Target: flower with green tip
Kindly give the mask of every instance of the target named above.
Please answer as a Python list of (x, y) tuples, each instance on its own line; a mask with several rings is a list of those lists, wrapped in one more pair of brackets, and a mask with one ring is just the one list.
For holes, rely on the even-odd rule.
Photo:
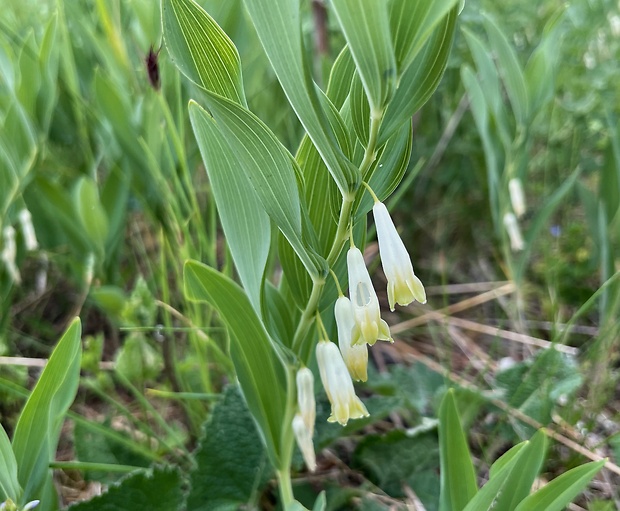
[(344, 296), (340, 296), (336, 302), (334, 311), (338, 333), (338, 344), (344, 361), (352, 378), (358, 381), (367, 381), (368, 350), (366, 342), (352, 346), (352, 334), (355, 327), (355, 322), (353, 306), (348, 298)]
[(321, 380), (331, 405), (331, 414), (327, 421), (332, 422), (338, 422), (345, 427), (349, 420), (369, 416), (367, 409), (355, 393), (351, 377), (338, 348), (335, 344), (329, 341), (320, 340), (316, 348), (316, 354)]
[(390, 309), (394, 311), (396, 303), (403, 306), (407, 305), (416, 300), (421, 303), (426, 303), (426, 294), (423, 284), (414, 272), (410, 257), (404, 244), (400, 237), (385, 205), (380, 202), (375, 202), (373, 210), (381, 260), (384, 271), (388, 281), (388, 298)]
[(378, 339), (393, 342), (389, 331), (389, 327), (385, 321), (381, 319), (380, 314), (379, 302), (361, 252), (357, 247), (351, 247), (347, 254), (347, 258), (350, 300), (353, 306), (355, 322), (355, 326), (352, 332), (352, 345), (364, 343), (374, 345)]

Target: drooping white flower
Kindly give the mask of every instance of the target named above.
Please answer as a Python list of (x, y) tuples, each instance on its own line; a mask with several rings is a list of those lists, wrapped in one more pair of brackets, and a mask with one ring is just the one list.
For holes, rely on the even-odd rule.
[(367, 409), (355, 393), (352, 380), (338, 348), (335, 344), (329, 341), (321, 340), (317, 345), (316, 354), (321, 380), (331, 405), (332, 412), (327, 421), (332, 422), (339, 422), (342, 426), (346, 425), (349, 419), (361, 418), (369, 415)]
[(17, 250), (15, 239), (15, 229), (10, 225), (3, 228), (3, 249), (0, 255), (0, 258), (3, 262), (12, 281), (18, 285), (21, 281), (21, 277), (15, 261), (16, 260)]
[(306, 427), (310, 433), (310, 439), (313, 435), (316, 415), (316, 408), (314, 392), (314, 378), (311, 370), (306, 367), (303, 367), (298, 371), (296, 376), (297, 390), (297, 399), (299, 411)]
[(40, 501), (38, 500), (34, 500), (29, 502), (24, 506), (24, 507), (22, 511), (28, 511), (33, 509), (39, 505)]
[(361, 252), (357, 247), (351, 247), (347, 254), (347, 258), (350, 299), (354, 309), (355, 325), (352, 334), (352, 345), (363, 343), (374, 345), (377, 339), (393, 342), (389, 331), (389, 327), (385, 321), (381, 320), (379, 302)]
[(510, 240), (511, 248), (514, 251), (519, 251), (524, 249), (525, 245), (524, 241), (522, 237), (518, 222), (516, 217), (514, 213), (509, 212), (504, 215), (503, 220), (504, 225), (506, 229)]
[(525, 213), (526, 209), (525, 196), (522, 184), (522, 181), (518, 178), (511, 178), (508, 184), (511, 203), (515, 214), (519, 218)]
[(426, 294), (423, 284), (415, 274), (409, 255), (384, 204), (380, 202), (375, 202), (373, 209), (381, 259), (383, 268), (388, 281), (388, 299), (390, 308), (393, 312), (396, 303), (404, 306), (415, 300), (426, 304)]
[(336, 302), (334, 311), (338, 333), (338, 343), (344, 361), (352, 378), (358, 381), (367, 381), (368, 350), (366, 342), (352, 346), (352, 335), (355, 324), (354, 312), (353, 307), (349, 299), (344, 296), (340, 296)]
[(26, 248), (29, 251), (35, 251), (38, 247), (38, 243), (36, 235), (32, 221), (32, 216), (28, 209), (23, 208), (19, 213), (18, 216)]
[(297, 444), (301, 452), (308, 469), (313, 472), (316, 470), (316, 457), (312, 438), (313, 432), (309, 430), (302, 415), (298, 413), (295, 416), (292, 422), (292, 427)]

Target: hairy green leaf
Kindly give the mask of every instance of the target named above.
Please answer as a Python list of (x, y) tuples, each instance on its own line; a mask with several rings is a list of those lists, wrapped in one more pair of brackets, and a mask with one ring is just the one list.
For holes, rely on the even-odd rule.
[(242, 507), (250, 508), (256, 506), (256, 497), (261, 485), (265, 483), (271, 472), (266, 452), (251, 415), (237, 386), (230, 385), (223, 393), (223, 397), (214, 408), (204, 429), (204, 434), (195, 455), (196, 465), (190, 475), (191, 490), (187, 499), (187, 509), (194, 511), (233, 511)]
[(181, 509), (183, 498), (181, 487), (182, 482), (178, 468), (156, 468), (146, 471), (142, 471), (130, 475), (117, 484), (110, 487), (106, 492), (87, 501), (79, 503), (70, 508), (74, 511), (134, 511), (142, 509), (152, 511), (173, 511)]

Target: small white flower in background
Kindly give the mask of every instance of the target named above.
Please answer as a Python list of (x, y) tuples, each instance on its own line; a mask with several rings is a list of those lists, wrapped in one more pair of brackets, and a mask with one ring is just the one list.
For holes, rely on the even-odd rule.
[(321, 380), (331, 405), (331, 414), (327, 421), (332, 422), (338, 422), (343, 426), (347, 424), (348, 420), (365, 417), (369, 415), (364, 405), (355, 393), (352, 380), (338, 348), (333, 342), (321, 340), (317, 345), (316, 354)]
[(383, 268), (388, 281), (388, 299), (390, 308), (393, 312), (396, 303), (404, 306), (415, 300), (426, 304), (426, 294), (423, 284), (415, 274), (412, 265), (409, 255), (384, 204), (380, 202), (375, 202), (373, 209), (381, 259)]
[(25, 505), (22, 511), (28, 511), (33, 509), (38, 506), (38, 504), (41, 502), (38, 500), (33, 500)]
[(526, 212), (526, 208), (525, 197), (522, 182), (519, 178), (511, 178), (508, 185), (509, 189), (510, 198), (512, 206), (517, 218), (519, 218)]
[(355, 325), (352, 334), (352, 345), (366, 343), (372, 345), (379, 339), (393, 342), (389, 331), (389, 327), (385, 321), (381, 320), (379, 302), (361, 252), (358, 248), (352, 247), (347, 254), (349, 289), (350, 299), (354, 309)]
[(355, 322), (353, 306), (348, 298), (344, 296), (340, 296), (336, 302), (334, 311), (338, 333), (338, 344), (344, 361), (352, 378), (358, 381), (367, 381), (368, 349), (366, 343), (356, 345), (352, 345), (352, 333), (355, 326)]
[(292, 422), (292, 427), (297, 444), (301, 452), (308, 469), (313, 473), (316, 469), (316, 458), (312, 438), (312, 432), (307, 427), (303, 417), (298, 412), (295, 416)]
[(316, 408), (314, 392), (314, 378), (311, 370), (306, 367), (299, 369), (296, 376), (297, 390), (297, 399), (299, 410), (305, 425), (310, 433), (310, 439), (313, 435), (316, 413)]
[(17, 284), (21, 283), (21, 277), (15, 262), (17, 250), (15, 239), (15, 230), (12, 226), (8, 226), (3, 229), (3, 249), (0, 258), (4, 263), (10, 276), (11, 280)]
[(26, 248), (28, 251), (32, 251), (37, 250), (38, 246), (36, 235), (32, 221), (32, 217), (28, 209), (23, 209), (19, 212), (18, 217), (22, 231)]
[(524, 249), (525, 245), (521, 233), (517, 219), (514, 213), (510, 212), (505, 214), (503, 218), (503, 222), (508, 234), (510, 241), (512, 251), (520, 251)]
[(611, 32), (614, 37), (619, 37), (620, 35), (620, 17), (617, 15), (608, 15), (608, 19), (610, 24)]

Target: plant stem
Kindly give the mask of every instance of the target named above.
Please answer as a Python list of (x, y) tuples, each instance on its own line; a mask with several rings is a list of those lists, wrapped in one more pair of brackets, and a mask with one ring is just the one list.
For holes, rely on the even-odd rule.
[(281, 502), (283, 509), (285, 509), (294, 502), (294, 499), (291, 481), (290, 472), (290, 466), (282, 470), (278, 470), (277, 473)]

